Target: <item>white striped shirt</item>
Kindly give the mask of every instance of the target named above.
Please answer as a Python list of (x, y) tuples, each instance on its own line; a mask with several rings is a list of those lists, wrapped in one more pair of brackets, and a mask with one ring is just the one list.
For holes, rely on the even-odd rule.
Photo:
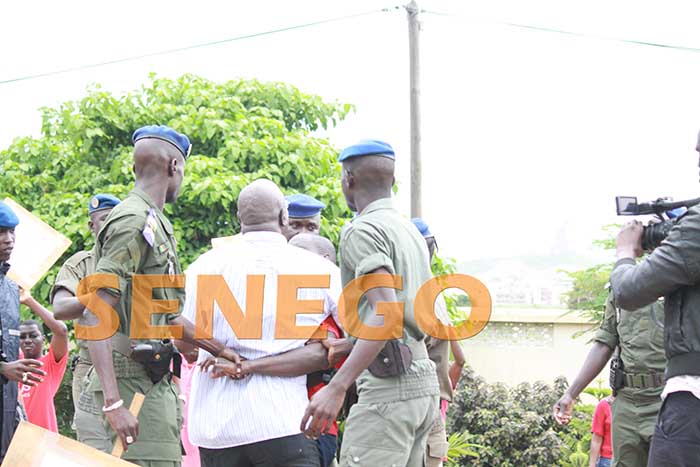
[[(282, 353), (302, 347), (306, 341), (302, 339), (275, 339), (275, 325), (277, 309), (277, 276), (284, 274), (311, 275), (330, 275), (330, 289), (300, 289), (299, 299), (322, 299), (324, 303), (324, 314), (297, 315), (297, 325), (318, 325), (335, 309), (341, 289), (339, 269), (327, 259), (288, 244), (282, 235), (274, 232), (250, 232), (243, 235), (243, 241), (238, 244), (214, 249), (200, 256), (187, 270), (186, 297), (183, 315), (195, 323), (197, 295), (197, 274), (218, 274), (222, 275), (243, 312), (246, 306), (246, 277), (253, 274), (265, 275), (263, 311), (262, 339), (238, 339), (219, 309), (218, 303), (214, 305), (213, 336), (248, 360)], [(261, 375), (252, 375), (242, 380), (234, 380), (225, 377), (214, 379), (198, 370), (193, 376), (188, 416), (189, 436), (192, 444), (211, 449), (220, 449), (253, 443), (300, 433), (299, 426), (308, 402), (306, 376), (294, 377), (277, 377)], [(211, 355), (200, 349), (198, 361), (202, 361)]]

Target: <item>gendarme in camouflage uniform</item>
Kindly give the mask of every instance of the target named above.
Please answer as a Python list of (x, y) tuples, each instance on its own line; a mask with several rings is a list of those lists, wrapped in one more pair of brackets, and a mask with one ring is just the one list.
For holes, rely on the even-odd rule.
[[(118, 344), (119, 339), (128, 340), (132, 309), (132, 274), (173, 275), (183, 274), (176, 253), (172, 225), (145, 192), (135, 188), (110, 214), (98, 236), (95, 248), (96, 273), (115, 274), (119, 279), (119, 291), (110, 291), (119, 295), (120, 301), (117, 310), (120, 322), (114, 347), (113, 360), (119, 393), (125, 406), (129, 405), (136, 391), (147, 396), (138, 417), (139, 425), (139, 436), (122, 458), (148, 466), (178, 466), (181, 461), (180, 430), (182, 422), (181, 407), (176, 386), (167, 375), (154, 385), (146, 373), (145, 368), (125, 355), (128, 351)], [(170, 288), (154, 288), (152, 300), (184, 300), (184, 289)], [(105, 405), (99, 379), (94, 371), (85, 392), (94, 397), (98, 407)], [(153, 315), (153, 325), (166, 325), (174, 315), (166, 313)], [(79, 407), (84, 410), (94, 410), (87, 397), (81, 397)], [(152, 245), (145, 239), (144, 230), (153, 231)], [(116, 435), (105, 419), (105, 423), (112, 437), (112, 442), (116, 441)], [(135, 344), (141, 341), (131, 341)]]
[[(83, 405), (89, 405), (90, 411), (82, 410), (78, 404), (84, 381), (92, 365), (86, 341), (77, 339), (78, 349), (78, 355), (73, 365), (72, 394), (75, 412), (73, 423), (79, 441), (104, 452), (111, 451), (110, 439), (100, 417), (101, 412), (94, 402), (86, 400)], [(78, 287), (81, 280), (94, 272), (95, 268), (95, 260), (93, 251), (79, 251), (69, 258), (60, 269), (50, 295), (50, 301), (53, 302), (55, 293), (62, 288), (76, 296)]]
[(624, 366), (624, 387), (617, 391), (617, 395), (612, 405), (612, 435), (614, 467), (633, 467), (646, 466), (651, 439), (662, 401), (660, 397), (663, 387), (663, 376), (666, 365), (666, 359), (664, 351), (664, 314), (663, 305), (657, 302), (635, 311), (616, 309), (611, 292), (606, 303), (605, 317), (593, 340), (613, 348), (620, 345), (620, 356)]

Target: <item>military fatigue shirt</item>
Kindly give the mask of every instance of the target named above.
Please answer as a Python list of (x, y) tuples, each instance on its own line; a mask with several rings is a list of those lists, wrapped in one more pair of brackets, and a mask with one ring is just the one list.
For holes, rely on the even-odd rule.
[[(1, 344), (0, 348), (10, 362), (18, 360), (19, 352), (19, 324), (20, 320), (19, 299), (19, 290), (17, 285), (5, 275), (10, 268), (7, 262), (0, 262), (0, 308)], [(19, 423), (19, 417), (17, 409), (18, 401), (18, 383), (10, 381), (3, 376), (0, 380), (2, 395), (2, 404), (0, 408), (2, 415), (0, 422), (0, 462), (4, 458), (14, 433)]]
[[(120, 296), (120, 302), (116, 310), (120, 319), (119, 332), (129, 335), (132, 312), (132, 275), (137, 274), (164, 275), (171, 276), (183, 274), (176, 252), (176, 243), (172, 225), (146, 193), (139, 189), (134, 189), (121, 203), (112, 210), (99, 233), (94, 250), (96, 263), (95, 273), (115, 274), (119, 279), (119, 286), (117, 290), (111, 289), (111, 293)], [(154, 288), (152, 300), (180, 300), (180, 306), (177, 313), (165, 313), (153, 315), (152, 325), (167, 325), (169, 321), (180, 315), (184, 296), (184, 288)]]
[[(115, 308), (120, 320), (118, 332), (129, 336), (133, 310), (133, 276), (137, 274), (174, 276), (182, 273), (176, 252), (176, 246), (172, 225), (147, 194), (139, 189), (134, 189), (124, 200), (111, 211), (98, 235), (94, 249), (96, 262), (95, 273), (115, 274), (120, 284), (117, 289), (103, 289), (119, 297), (119, 303)], [(180, 465), (181, 458), (180, 431), (182, 423), (182, 408), (177, 397), (177, 389), (171, 379), (166, 376), (154, 384), (147, 375), (144, 366), (120, 353), (114, 346), (113, 361), (119, 393), (127, 406), (137, 391), (147, 396), (138, 417), (140, 429), (139, 437), (124, 455), (124, 459), (145, 463), (158, 461), (164, 463), (159, 465)], [(151, 300), (176, 300), (181, 303), (177, 311), (152, 315), (151, 325), (166, 325), (181, 313), (185, 289), (167, 288), (153, 288)], [(93, 372), (88, 385), (81, 395), (79, 406), (82, 410), (90, 411), (90, 406), (83, 396), (92, 393), (98, 407), (104, 403), (103, 394), (98, 376)], [(109, 427), (109, 435), (116, 440), (116, 433)]]
[[(663, 373), (666, 366), (666, 359), (664, 351), (664, 330), (663, 325), (664, 317), (663, 304), (656, 302), (634, 311), (619, 309), (619, 322), (617, 315), (613, 294), (610, 293), (607, 300), (604, 320), (595, 335), (594, 340), (613, 348), (620, 345), (620, 357), (623, 363), (625, 374), (640, 375), (655, 373)], [(626, 387), (621, 390), (624, 394), (636, 397), (659, 397), (663, 386), (654, 388), (636, 388)]]
[[(60, 289), (65, 289), (74, 296), (78, 295), (77, 291), (80, 281), (94, 272), (96, 266), (94, 253), (91, 249), (90, 251), (80, 251), (71, 256), (63, 265), (59, 271), (50, 293), (50, 302), (53, 303), (55, 295)], [(88, 364), (92, 364), (87, 347), (87, 342), (83, 340), (77, 340), (79, 350), (80, 360)]]
[[(425, 334), (417, 324), (414, 315), (414, 299), (419, 288), (432, 277), (429, 262), (429, 255), (425, 241), (413, 224), (394, 208), (391, 199), (385, 198), (370, 203), (352, 222), (350, 226), (344, 230), (340, 245), (341, 279), (344, 287), (352, 280), (384, 267), (389, 273), (402, 276), (403, 288), (395, 290), (398, 301), (404, 303), (404, 332), (400, 341), (412, 347), (425, 346)], [(359, 399), (371, 402), (368, 396), (372, 393), (371, 400), (376, 402), (409, 399), (417, 397), (439, 395), (438, 383), (434, 364), (426, 358), (417, 359), (414, 351), (414, 360), (408, 373), (396, 378), (376, 378), (365, 370), (357, 381)], [(364, 323), (373, 312), (364, 295), (359, 303), (358, 314)], [(427, 349), (424, 353), (427, 358)]]

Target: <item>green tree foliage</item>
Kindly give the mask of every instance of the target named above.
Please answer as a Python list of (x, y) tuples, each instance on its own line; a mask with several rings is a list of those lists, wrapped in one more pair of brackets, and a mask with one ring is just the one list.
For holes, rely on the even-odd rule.
[(481, 467), (511, 467), (564, 465), (565, 456), (574, 453), (570, 446), (582, 441), (585, 448), (585, 432), (578, 430), (585, 424), (590, 431), (590, 416), (584, 411), (576, 411), (571, 425), (563, 427), (558, 426), (551, 415), (552, 407), (565, 391), (567, 384), (564, 378), (558, 378), (552, 386), (541, 382), (521, 384), (511, 388), (499, 383), (489, 385), (469, 367), (465, 367), (456, 397), (448, 413), (448, 432), (453, 433), (468, 433), (470, 442), (477, 445), (478, 458), (462, 457), (457, 461), (457, 465)]
[(573, 286), (571, 290), (565, 294), (567, 308), (570, 310), (577, 310), (594, 322), (599, 323), (603, 321), (606, 300), (608, 293), (605, 287), (608, 282), (610, 274), (612, 270), (612, 265), (608, 264), (601, 264), (592, 267), (577, 271), (565, 273), (573, 280)]
[[(463, 293), (455, 293), (451, 291), (445, 291), (442, 295), (445, 301), (450, 318), (453, 325), (458, 326), (468, 319), (468, 313), (459, 307), (469, 307), (471, 304), (468, 296)], [(435, 254), (432, 261), (431, 267), (434, 276), (439, 277), (445, 275), (457, 273), (456, 261), (452, 258), (439, 256)]]
[[(71, 248), (33, 290), (33, 295), (45, 304), (59, 266), (74, 252), (92, 247), (93, 241), (87, 226), (87, 204), (93, 193), (106, 192), (124, 198), (133, 186), (131, 134), (135, 129), (148, 124), (166, 124), (189, 136), (193, 144), (192, 155), (187, 161), (185, 181), (177, 205), (167, 205), (165, 211), (174, 224), (180, 258), (185, 267), (209, 247), (211, 238), (238, 233), (235, 202), (241, 189), (252, 180), (265, 177), (274, 181), (287, 193), (304, 192), (326, 203), (320, 232), (336, 243), (345, 218), (350, 218), (340, 187), (340, 168), (337, 162), (337, 151), (327, 140), (313, 135), (313, 131), (335, 125), (352, 110), (351, 105), (325, 101), (284, 83), (263, 83), (253, 80), (236, 80), (220, 83), (189, 75), (173, 80), (152, 77), (141, 89), (117, 96), (94, 85), (81, 100), (66, 102), (56, 108), (43, 108), (40, 137), (18, 137), (7, 149), (0, 151), (0, 200), (8, 195), (72, 240)], [(72, 411), (70, 399), (62, 396), (56, 400), (63, 433), (67, 433)], [(65, 383), (60, 394), (67, 395)]]
[[(614, 263), (604, 263), (576, 271), (561, 271), (569, 276), (573, 283), (572, 289), (565, 294), (567, 308), (571, 311), (578, 311), (593, 322), (598, 323), (603, 322), (605, 306), (608, 293), (605, 287), (608, 282)], [(602, 228), (606, 238), (594, 240), (593, 244), (606, 250), (611, 250), (615, 248), (615, 236), (620, 225), (607, 225)]]
[[(313, 136), (310, 132), (337, 123), (351, 110), (351, 105), (325, 102), (317, 96), (305, 94), (290, 85), (242, 80), (217, 83), (189, 75), (174, 80), (153, 78), (140, 89), (117, 97), (95, 85), (83, 99), (64, 103), (57, 108), (44, 108), (41, 137), (17, 137), (10, 147), (0, 152), (0, 197), (10, 196), (71, 239), (73, 243), (63, 259), (76, 251), (91, 247), (93, 242), (87, 227), (87, 204), (92, 194), (104, 191), (123, 198), (133, 186), (131, 133), (138, 127), (152, 123), (166, 124), (188, 135), (193, 143), (192, 156), (187, 160), (185, 181), (177, 205), (164, 208), (174, 224), (180, 258), (185, 266), (210, 246), (210, 238), (235, 234), (238, 230), (235, 201), (241, 189), (252, 180), (264, 177), (273, 180), (287, 193), (305, 192), (327, 203), (321, 232), (336, 243), (343, 219), (350, 217), (339, 187), (340, 172), (336, 151), (327, 140)], [(55, 267), (34, 290), (35, 297), (45, 300), (56, 271)]]

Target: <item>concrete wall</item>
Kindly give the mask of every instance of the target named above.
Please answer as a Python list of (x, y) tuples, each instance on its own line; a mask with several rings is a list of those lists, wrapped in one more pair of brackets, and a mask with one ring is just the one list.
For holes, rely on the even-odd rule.
[[(593, 331), (574, 338), (576, 333), (590, 329), (593, 325), (577, 314), (567, 314), (567, 310), (563, 309), (494, 307), (489, 323), (480, 334), (462, 342), (467, 362), (477, 373), (489, 382), (502, 382), (513, 385), (523, 382), (534, 382), (539, 380), (551, 384), (557, 376), (564, 375), (571, 384), (590, 348), (588, 341), (593, 337)], [(604, 379), (603, 386), (607, 387), (608, 373), (607, 366), (599, 376)]]

